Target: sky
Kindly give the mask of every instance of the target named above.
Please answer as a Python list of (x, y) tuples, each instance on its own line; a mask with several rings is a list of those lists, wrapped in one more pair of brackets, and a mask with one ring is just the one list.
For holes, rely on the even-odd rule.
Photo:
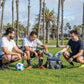
[[(84, 0), (65, 0), (64, 5), (64, 27), (66, 23), (69, 22), (72, 27), (75, 25), (81, 25), (83, 20), (83, 6)], [(28, 0), (19, 0), (20, 4), (19, 2), (19, 20), (23, 25), (27, 26), (28, 16)], [(34, 25), (36, 21), (35, 22), (35, 18), (37, 18), (37, 16), (39, 13), (39, 1), (41, 0), (30, 0), (31, 9), (30, 10), (30, 22), (31, 26), (30, 27), (30, 32), (32, 27), (33, 28)], [(12, 0), (6, 0), (4, 12), (4, 19), (3, 24), (6, 25), (8, 23), (12, 23)], [(45, 0), (46, 2), (46, 6), (51, 10), (53, 10), (54, 8), (54, 10), (57, 15), (58, 11), (58, 0)], [(14, 0), (14, 20), (16, 20), (16, 0)], [(1, 15), (1, 8), (0, 10), (0, 17)], [(1, 16), (0, 18), (1, 20)]]

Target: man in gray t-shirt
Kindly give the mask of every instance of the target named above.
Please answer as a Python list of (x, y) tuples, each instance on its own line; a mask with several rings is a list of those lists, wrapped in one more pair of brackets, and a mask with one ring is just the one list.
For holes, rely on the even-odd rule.
[(25, 49), (28, 56), (27, 64), (28, 63), (29, 64), (27, 68), (27, 69), (31, 69), (32, 67), (30, 62), (30, 58), (34, 57), (38, 57), (39, 55), (39, 68), (42, 69), (46, 69), (42, 66), (43, 60), (43, 54), (42, 50), (37, 51), (36, 48), (38, 45), (44, 48), (47, 54), (48, 52), (48, 51), (47, 47), (43, 44), (41, 43), (39, 39), (37, 39), (37, 33), (33, 31), (32, 31), (29, 36), (25, 37), (23, 40), (23, 48)]

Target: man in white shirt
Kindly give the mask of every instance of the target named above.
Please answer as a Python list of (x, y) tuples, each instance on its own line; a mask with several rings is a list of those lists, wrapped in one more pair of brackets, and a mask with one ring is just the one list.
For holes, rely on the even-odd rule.
[(42, 66), (43, 60), (43, 54), (42, 50), (37, 51), (36, 48), (38, 45), (44, 48), (47, 54), (48, 52), (48, 50), (46, 46), (40, 42), (37, 38), (37, 33), (33, 31), (32, 31), (29, 36), (25, 37), (23, 40), (23, 47), (27, 52), (28, 61), (27, 59), (28, 66), (27, 69), (31, 69), (32, 67), (30, 62), (30, 58), (37, 57), (39, 56), (39, 68), (42, 69), (46, 69), (46, 68)]
[[(15, 32), (13, 28), (8, 28), (6, 31), (6, 32), (2, 38), (1, 40), (0, 38), (0, 69), (3, 70), (2, 65), (5, 64), (8, 66), (7, 69), (9, 67), (10, 70), (9, 64), (15, 61), (22, 60), (22, 57), (20, 57), (24, 55), (23, 54), (27, 55), (24, 53), (23, 52), (23, 51), (18, 48), (15, 43), (13, 39), (15, 34)], [(17, 52), (12, 52), (12, 50), (13, 49)]]

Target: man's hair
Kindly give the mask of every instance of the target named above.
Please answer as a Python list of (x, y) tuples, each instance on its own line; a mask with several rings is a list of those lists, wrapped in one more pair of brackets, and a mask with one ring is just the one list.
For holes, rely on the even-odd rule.
[(15, 32), (14, 28), (10, 27), (8, 29), (7, 27), (5, 34), (3, 35), (8, 35), (8, 34), (13, 32), (14, 30)]
[(73, 30), (69, 32), (71, 33), (70, 34), (74, 33), (75, 35), (79, 35), (78, 34), (77, 30)]
[(30, 34), (30, 36), (36, 35), (38, 34), (34, 31), (33, 30)]

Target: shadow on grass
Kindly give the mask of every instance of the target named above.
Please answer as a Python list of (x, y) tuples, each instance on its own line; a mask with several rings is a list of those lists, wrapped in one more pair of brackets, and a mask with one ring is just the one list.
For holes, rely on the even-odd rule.
[[(68, 67), (67, 65), (63, 65), (63, 68), (61, 69), (70, 69), (79, 68), (80, 65), (77, 65), (73, 67)], [(10, 70), (17, 71), (15, 67), (15, 65), (11, 65), (9, 66), (13, 69)], [(37, 64), (33, 65), (32, 64), (32, 68), (36, 68), (35, 69), (39, 67), (39, 65)], [(25, 68), (29, 65), (24, 64)], [(45, 66), (44, 65), (44, 67), (45, 67)]]
[(65, 65), (63, 65), (63, 69), (64, 68), (68, 69), (79, 68), (80, 65), (74, 66), (69, 67)]

